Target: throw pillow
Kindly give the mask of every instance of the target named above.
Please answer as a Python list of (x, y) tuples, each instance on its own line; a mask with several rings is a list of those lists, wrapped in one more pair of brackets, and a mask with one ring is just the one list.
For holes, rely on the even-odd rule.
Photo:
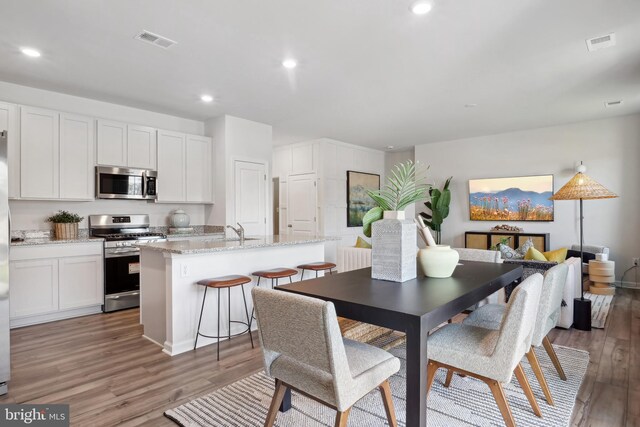
[(527, 252), (524, 258), (526, 260), (547, 261), (545, 254), (544, 254), (533, 247), (531, 247)]
[(356, 243), (354, 247), (359, 248), (371, 249), (372, 247), (370, 243), (360, 237), (357, 237), (357, 239)]
[(543, 254), (544, 256), (548, 261), (560, 263), (564, 262), (566, 260), (567, 256), (568, 249), (566, 248), (562, 248), (552, 251), (544, 252)]
[(499, 244), (498, 247), (501, 253), (501, 257), (504, 259), (523, 259), (530, 248), (534, 245), (532, 240), (529, 239), (523, 243), (519, 248), (515, 249), (503, 244)]

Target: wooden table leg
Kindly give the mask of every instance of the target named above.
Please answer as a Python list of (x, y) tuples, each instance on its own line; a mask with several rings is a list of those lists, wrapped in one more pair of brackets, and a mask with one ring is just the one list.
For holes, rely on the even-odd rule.
[(284, 396), (281, 403), (279, 408), (279, 412), (287, 412), (290, 408), (291, 410), (291, 389), (287, 388), (284, 394)]
[(406, 331), (406, 423), (407, 427), (426, 427), (426, 395), (427, 373), (427, 336), (428, 330), (422, 326), (421, 322), (417, 321), (409, 326)]

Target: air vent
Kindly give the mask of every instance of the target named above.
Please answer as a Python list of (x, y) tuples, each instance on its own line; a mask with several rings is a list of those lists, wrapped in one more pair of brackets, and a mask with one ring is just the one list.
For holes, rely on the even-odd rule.
[(172, 46), (178, 42), (174, 41), (165, 37), (152, 33), (145, 30), (135, 36), (134, 38), (154, 45), (161, 48), (166, 49)]
[(587, 47), (589, 51), (593, 51), (610, 47), (615, 46), (616, 40), (615, 33), (611, 33), (606, 35), (592, 38), (586, 40)]
[(613, 101), (608, 101), (604, 103), (607, 108), (612, 107), (618, 106), (622, 104), (623, 102), (623, 100), (615, 100)]

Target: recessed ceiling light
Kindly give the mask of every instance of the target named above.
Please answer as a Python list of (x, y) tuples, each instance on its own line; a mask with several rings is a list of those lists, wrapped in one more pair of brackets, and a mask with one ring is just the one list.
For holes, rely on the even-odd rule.
[(393, 145), (390, 145), (386, 147), (387, 150), (391, 150), (395, 148), (394, 147)]
[(209, 103), (213, 101), (213, 97), (210, 95), (209, 95), (206, 94), (201, 96), (201, 100), (204, 102)]
[(478, 104), (474, 103), (469, 103), (464, 105), (465, 108), (474, 108), (478, 106)]
[(414, 14), (418, 15), (422, 15), (426, 14), (431, 11), (432, 7), (432, 6), (429, 2), (425, 1), (416, 1), (411, 5), (410, 9)]
[(36, 58), (41, 56), (41, 54), (38, 50), (31, 48), (27, 47), (23, 47), (22, 49), (21, 47), (21, 52), (27, 56)]
[(290, 59), (285, 59), (282, 63), (283, 66), (288, 69), (293, 69), (297, 67), (297, 61), (294, 59), (288, 58)]

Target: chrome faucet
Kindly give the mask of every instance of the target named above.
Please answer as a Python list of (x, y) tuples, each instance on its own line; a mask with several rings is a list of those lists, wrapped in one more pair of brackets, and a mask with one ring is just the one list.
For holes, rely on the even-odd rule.
[(238, 236), (241, 242), (243, 242), (245, 238), (244, 233), (245, 235), (245, 231), (243, 227), (240, 223), (237, 223), (238, 227), (239, 228), (234, 228), (233, 226), (229, 225), (225, 226), (228, 228), (232, 229)]

